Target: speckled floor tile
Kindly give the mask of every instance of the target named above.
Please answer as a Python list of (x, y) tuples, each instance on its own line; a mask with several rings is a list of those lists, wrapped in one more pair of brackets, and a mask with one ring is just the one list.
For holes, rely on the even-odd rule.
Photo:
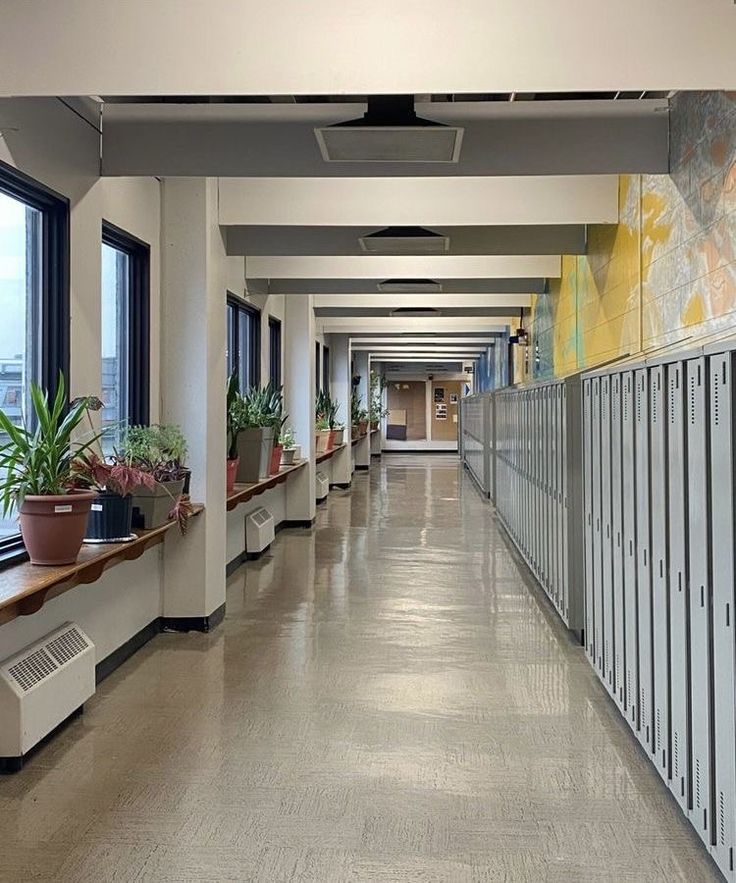
[(494, 883), (498, 881), (703, 881), (719, 879), (716, 870), (621, 720), (574, 642), (521, 577), (489, 510), (451, 457), (392, 455), (354, 479), (352, 490), (333, 492), (312, 530), (285, 530), (262, 559), (241, 569), (229, 580), (226, 619), (212, 634), (160, 635), (105, 681), (83, 715), (37, 752), (20, 775), (0, 780), (0, 881), (129, 882), (257, 881)]

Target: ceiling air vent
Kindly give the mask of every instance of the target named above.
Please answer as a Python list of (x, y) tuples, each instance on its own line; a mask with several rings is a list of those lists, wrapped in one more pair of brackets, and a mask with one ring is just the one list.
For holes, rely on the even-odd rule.
[(315, 129), (315, 134), (323, 159), (327, 162), (375, 162), (456, 163), (459, 157), (464, 129), (422, 119), (416, 116), (413, 95), (368, 97), (367, 110), (362, 118)]
[(380, 292), (389, 293), (438, 293), (442, 291), (442, 287), (440, 283), (434, 280), (426, 279), (389, 279), (378, 283), (377, 287)]
[(437, 317), (441, 316), (441, 311), (435, 308), (427, 307), (401, 307), (391, 311), (390, 315), (393, 317), (398, 317), (402, 318), (407, 317)]
[(402, 226), (384, 228), (359, 238), (360, 247), (365, 253), (388, 255), (426, 255), (443, 254), (449, 252), (449, 237), (422, 227)]

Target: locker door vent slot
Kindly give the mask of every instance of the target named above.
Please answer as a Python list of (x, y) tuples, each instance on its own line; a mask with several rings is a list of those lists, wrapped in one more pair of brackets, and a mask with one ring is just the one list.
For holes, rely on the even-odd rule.
[(719, 831), (720, 843), (723, 847), (725, 844), (725, 816), (724, 795), (723, 791), (719, 791)]
[(695, 802), (697, 808), (701, 808), (701, 786), (700, 765), (699, 760), (697, 757), (695, 760)]
[(655, 743), (655, 751), (661, 746), (661, 720), (660, 709), (658, 708), (656, 712), (656, 720)]
[(679, 760), (678, 739), (678, 735), (675, 730), (673, 733), (673, 774), (675, 778), (679, 778)]
[(713, 418), (715, 425), (720, 425), (719, 416), (719, 379), (718, 374), (714, 374), (713, 377), (712, 402), (713, 412)]

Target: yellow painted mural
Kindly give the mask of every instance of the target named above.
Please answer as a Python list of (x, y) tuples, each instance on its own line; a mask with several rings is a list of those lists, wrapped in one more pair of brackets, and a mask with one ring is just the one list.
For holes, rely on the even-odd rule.
[(619, 224), (590, 226), (586, 255), (563, 256), (561, 280), (552, 280), (546, 293), (535, 298), (530, 324), (534, 377), (561, 376), (620, 358), (736, 331), (736, 93), (711, 92), (677, 94), (671, 109), (670, 175), (635, 175), (619, 177)]

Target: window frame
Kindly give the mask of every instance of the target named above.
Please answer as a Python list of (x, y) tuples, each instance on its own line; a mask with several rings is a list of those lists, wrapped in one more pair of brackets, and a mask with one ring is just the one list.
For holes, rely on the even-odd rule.
[(279, 388), (282, 386), (282, 325), (281, 320), (273, 316), (269, 315), (268, 319), (269, 339), (269, 380), (274, 387)]
[(320, 343), (317, 339), (315, 342), (315, 389), (316, 393), (319, 393), (321, 388), (321, 348)]
[(330, 363), (330, 349), (328, 345), (323, 345), (322, 350), (322, 390), (329, 395), (331, 390), (330, 377), (331, 366)]
[(149, 425), (150, 419), (150, 245), (103, 218), (101, 239), (102, 243), (123, 252), (128, 258), (127, 348), (128, 370), (127, 420), (130, 425)]
[[(261, 311), (257, 308), (238, 297), (228, 292), (227, 297), (227, 309), (232, 312), (230, 348), (230, 359), (229, 372), (238, 368), (238, 375), (242, 392), (246, 386), (260, 387), (261, 381)], [(242, 350), (240, 336), (240, 314), (245, 314), (250, 317), (249, 328), (250, 335), (249, 346), (249, 362), (247, 366), (247, 374), (250, 379), (249, 385), (243, 383), (243, 374), (240, 368), (240, 359)]]
[[(40, 335), (37, 339), (39, 371), (38, 381), (53, 399), (58, 387), (59, 374), (63, 373), (69, 389), (70, 359), (70, 203), (69, 199), (5, 162), (0, 161), (0, 192), (40, 212), (40, 235), (41, 245), (39, 291)], [(0, 569), (27, 560), (28, 556), (19, 533), (0, 539)]]

